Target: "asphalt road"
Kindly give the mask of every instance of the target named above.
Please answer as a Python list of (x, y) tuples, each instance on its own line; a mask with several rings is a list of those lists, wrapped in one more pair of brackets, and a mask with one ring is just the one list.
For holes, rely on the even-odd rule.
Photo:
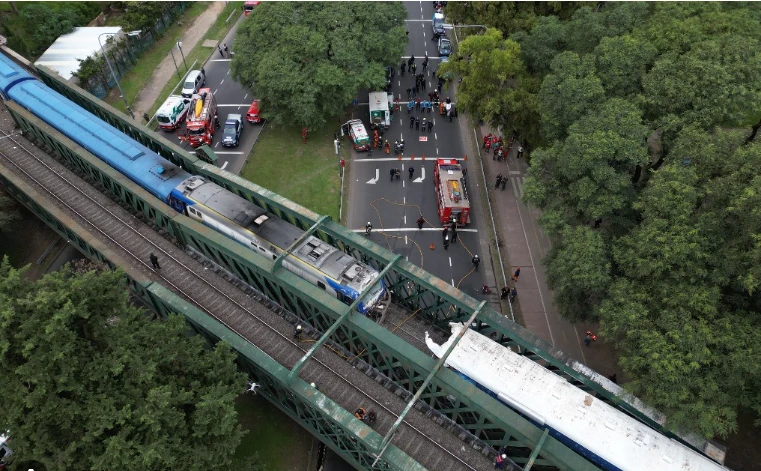
[[(451, 158), (462, 159), (465, 155), (459, 123), (456, 118), (451, 122), (434, 111), (430, 113), (413, 111), (412, 115), (433, 120), (434, 126), (430, 132), (410, 128), (409, 116), (404, 105), (401, 110), (394, 113), (392, 125), (383, 136), (391, 143), (403, 137), (405, 143), (404, 159), (375, 150), (372, 154), (352, 152), (353, 165), (349, 187), (350, 196), (347, 211), (347, 227), (362, 232), (368, 220), (373, 226), (372, 240), (405, 257), (412, 262), (477, 299), (485, 299), (479, 290), (484, 283), (495, 289), (495, 281), (485, 281), (483, 262), (479, 272), (475, 272), (471, 263), (472, 256), (477, 253), (483, 261), (489, 259), (481, 250), (479, 231), (481, 224), (479, 211), (471, 211), (471, 223), (458, 231), (458, 241), (445, 250), (443, 246), (442, 225), (439, 221), (433, 179), (435, 158)], [(427, 54), (429, 58), (425, 96), (438, 84), (434, 74), (440, 61), (436, 45), (432, 40), (431, 19), (434, 12), (432, 2), (404, 2), (408, 12), (406, 24), (409, 32), (405, 55), (397, 61), (392, 91), (403, 103), (407, 101), (406, 89), (414, 84), (413, 74), (400, 75), (399, 65), (403, 60), (415, 55), (418, 73), (422, 73), (422, 58)], [(354, 117), (362, 119), (369, 132), (369, 113), (367, 92), (356, 97), (359, 103)], [(469, 183), (471, 206), (479, 207), (478, 189)], [(402, 169), (402, 179), (391, 181), (389, 171), (394, 168)], [(418, 230), (416, 220), (422, 214), (426, 221), (423, 230)], [(411, 165), (415, 169), (413, 179), (409, 178), (408, 170)], [(447, 88), (443, 88), (441, 96), (447, 98)], [(347, 136), (344, 145), (349, 145)]]
[[(206, 82), (205, 86), (211, 89), (217, 103), (221, 129), (216, 130), (213, 139), (212, 150), (218, 155), (220, 167), (234, 174), (239, 174), (262, 129), (263, 124), (251, 124), (245, 121), (245, 115), (255, 96), (251, 87), (244, 86), (232, 79), (230, 68), (231, 59), (222, 57), (216, 50), (204, 66), (206, 75)], [(237, 147), (225, 147), (221, 145), (221, 138), (224, 122), (228, 114), (241, 114), (244, 120), (240, 143)], [(231, 47), (236, 30), (245, 17), (241, 14), (235, 24), (221, 42)], [(180, 141), (177, 136), (184, 132), (184, 125), (174, 132), (173, 142), (192, 152), (192, 147), (187, 143)], [(165, 137), (173, 137), (168, 133), (164, 133)]]

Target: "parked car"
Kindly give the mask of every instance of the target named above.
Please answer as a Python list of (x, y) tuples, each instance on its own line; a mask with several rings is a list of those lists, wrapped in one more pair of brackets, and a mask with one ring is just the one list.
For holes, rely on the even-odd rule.
[(199, 89), (205, 85), (205, 72), (203, 68), (200, 70), (193, 70), (189, 72), (187, 76), (181, 93), (183, 97), (188, 97), (188, 98), (197, 93)]
[(226, 147), (233, 147), (239, 145), (240, 137), (242, 130), (242, 118), (240, 114), (230, 114), (226, 117), (222, 138), (222, 145)]
[(254, 124), (261, 123), (262, 119), (260, 116), (260, 100), (257, 99), (253, 101), (248, 110), (246, 116), (246, 120), (250, 123)]
[(440, 37), (438, 43), (438, 48), (440, 57), (448, 57), (451, 53), (451, 43), (449, 39), (445, 37)]

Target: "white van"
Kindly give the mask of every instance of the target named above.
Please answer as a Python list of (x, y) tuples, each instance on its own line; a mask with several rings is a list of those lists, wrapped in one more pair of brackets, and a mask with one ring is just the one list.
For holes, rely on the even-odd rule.
[(172, 131), (178, 128), (187, 115), (190, 105), (191, 99), (176, 95), (170, 95), (156, 113), (156, 119), (160, 128), (167, 131)]
[(193, 70), (189, 72), (187, 76), (181, 93), (183, 97), (187, 97), (190, 98), (193, 94), (197, 93), (200, 88), (205, 84), (205, 72), (203, 68), (200, 70)]

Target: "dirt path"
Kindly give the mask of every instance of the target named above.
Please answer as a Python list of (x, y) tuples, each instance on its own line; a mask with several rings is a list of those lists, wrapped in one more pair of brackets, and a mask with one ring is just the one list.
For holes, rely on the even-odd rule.
[[(143, 113), (147, 112), (153, 105), (166, 85), (175, 75), (175, 68), (170, 54), (168, 54), (157, 67), (143, 88), (139, 93), (133, 107), (136, 119), (141, 121)], [(225, 2), (212, 2), (208, 9), (200, 15), (192, 24), (188, 26), (181, 39), (184, 50), (190, 50), (195, 47), (226, 6)]]

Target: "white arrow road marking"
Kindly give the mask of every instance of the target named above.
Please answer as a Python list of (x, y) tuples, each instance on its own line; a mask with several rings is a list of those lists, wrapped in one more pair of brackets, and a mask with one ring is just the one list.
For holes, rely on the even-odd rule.
[(379, 169), (376, 168), (375, 173), (375, 178), (369, 180), (365, 183), (370, 184), (376, 184), (376, 183), (379, 179)]
[(413, 182), (422, 182), (425, 178), (425, 167), (421, 167), (421, 176), (413, 180)]

